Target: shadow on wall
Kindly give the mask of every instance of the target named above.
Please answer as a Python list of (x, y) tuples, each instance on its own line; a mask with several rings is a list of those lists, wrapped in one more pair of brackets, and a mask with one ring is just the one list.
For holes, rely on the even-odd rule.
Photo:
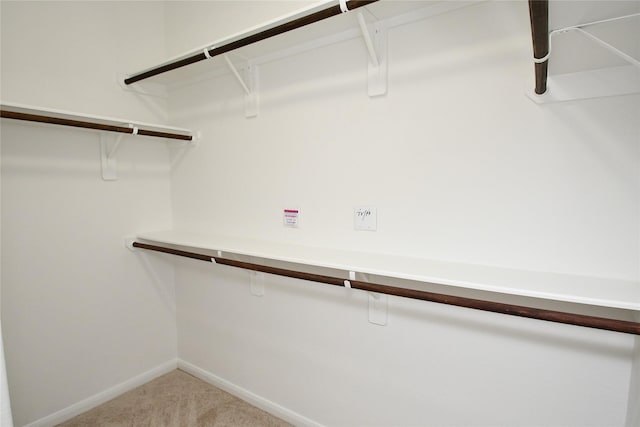
[[(175, 294), (171, 290), (174, 284), (169, 280), (174, 277), (173, 270), (173, 260), (167, 259), (163, 256), (145, 253), (139, 250), (133, 250), (136, 256), (136, 260), (140, 262), (164, 305), (175, 318), (176, 312), (176, 307)], [(164, 274), (160, 274), (158, 270), (162, 270)]]

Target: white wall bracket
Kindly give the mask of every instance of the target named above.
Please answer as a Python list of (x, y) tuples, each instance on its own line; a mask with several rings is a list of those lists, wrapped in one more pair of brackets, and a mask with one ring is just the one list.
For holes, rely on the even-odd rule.
[[(102, 132), (100, 133), (101, 153), (101, 160), (102, 176), (103, 180), (110, 181), (117, 180), (117, 164), (116, 155), (120, 147), (123, 138), (126, 134), (119, 134), (115, 135), (110, 133)], [(133, 130), (132, 135), (138, 135), (138, 128), (130, 123), (129, 125)]]
[(249, 118), (258, 116), (257, 76), (257, 66), (249, 61), (247, 61), (245, 68), (245, 79), (243, 79), (238, 70), (226, 54), (225, 53), (224, 58), (230, 70), (244, 91), (245, 93), (245, 117)]
[(133, 246), (133, 244), (136, 240), (136, 238), (134, 237), (126, 237), (124, 240), (124, 246), (128, 249), (135, 252), (135, 251), (139, 250)]
[(106, 132), (101, 132), (100, 135), (101, 161), (102, 178), (106, 181), (112, 181), (117, 180), (117, 161), (115, 155), (125, 134), (114, 135)]
[(387, 50), (387, 29), (379, 22), (375, 22), (372, 26), (372, 33), (369, 29), (362, 13), (358, 12), (357, 17), (364, 42), (368, 52), (368, 94), (370, 97), (386, 95), (387, 91), (388, 73)]
[(260, 297), (264, 296), (265, 290), (264, 286), (265, 278), (265, 274), (261, 272), (253, 271), (249, 271), (250, 277), (250, 289), (251, 295)]
[(369, 322), (374, 324), (383, 326), (387, 325), (388, 319), (388, 296), (384, 294), (369, 292)]

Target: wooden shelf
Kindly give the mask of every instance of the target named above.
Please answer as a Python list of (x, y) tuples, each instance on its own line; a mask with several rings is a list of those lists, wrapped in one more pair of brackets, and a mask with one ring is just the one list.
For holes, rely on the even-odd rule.
[(640, 282), (636, 281), (579, 276), (546, 272), (526, 271), (488, 266), (456, 263), (376, 253), (366, 253), (324, 248), (299, 246), (256, 240), (178, 231), (139, 233), (138, 240), (163, 245), (171, 245), (179, 248), (204, 250), (213, 254), (221, 250), (224, 257), (233, 254), (275, 261), (342, 271), (346, 279), (351, 272), (479, 290), (598, 306), (640, 311)]

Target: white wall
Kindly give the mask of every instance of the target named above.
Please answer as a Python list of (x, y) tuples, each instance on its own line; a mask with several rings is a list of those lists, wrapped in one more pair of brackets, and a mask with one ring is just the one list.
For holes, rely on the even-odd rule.
[(0, 422), (2, 426), (11, 427), (13, 426), (13, 419), (11, 410), (10, 397), (9, 393), (4, 352), (4, 346), (2, 337), (0, 333), (0, 371), (1, 375), (0, 382)]
[[(390, 31), (389, 93), (385, 98), (369, 99), (366, 94), (366, 53), (361, 40), (353, 40), (260, 66), (260, 113), (256, 119), (244, 119), (242, 92), (230, 74), (172, 92), (171, 115), (180, 124), (202, 130), (205, 140), (172, 174), (174, 227), (311, 245), (402, 254), (523, 269), (638, 280), (639, 190), (638, 95), (541, 106), (529, 101), (523, 92), (533, 84), (527, 2), (497, 2), (478, 5)], [(264, 299), (249, 295), (249, 273), (180, 260), (176, 274), (179, 358), (312, 420), (330, 425), (625, 425), (633, 337), (501, 316), (391, 298), (389, 326), (367, 324), (365, 295), (279, 278), (269, 278)], [(378, 208), (378, 232), (354, 232), (352, 223), (353, 207), (369, 204)], [(302, 227), (296, 230), (282, 228), (281, 211), (289, 206), (302, 209)], [(187, 15), (168, 15), (168, 40), (189, 28)], [(219, 16), (210, 15), (212, 25)]]
[(120, 73), (128, 73), (165, 59), (163, 22), (164, 8), (161, 2), (124, 2), (94, 1), (90, 2), (2, 1), (3, 14), (2, 37), (2, 101), (46, 106), (52, 108), (158, 123), (166, 120), (166, 103), (158, 98), (142, 97), (121, 89), (115, 77)]
[[(0, 320), (0, 425), (8, 427), (13, 427), (13, 420), (10, 403), (10, 397), (8, 387), (4, 349), (4, 345), (2, 336), (1, 317)], [(0, 308), (2, 295), (1, 291), (2, 287), (2, 264), (0, 261)], [(2, 251), (1, 238), (2, 230), (0, 226), (0, 260), (1, 258), (1, 249)], [(0, 55), (0, 71), (2, 67), (2, 55)], [(2, 202), (0, 196), (0, 219), (2, 210), (1, 207)], [(2, 8), (0, 8), (0, 21), (1, 23)], [(0, 137), (0, 151), (2, 141)], [(1, 187), (1, 173), (0, 175), (0, 189)]]
[[(633, 427), (640, 424), (640, 337), (636, 337), (635, 342), (635, 349), (633, 359), (633, 364), (629, 392), (627, 422), (626, 427)], [(636, 313), (635, 320), (640, 321), (640, 313)]]
[(640, 422), (640, 399), (640, 340), (636, 339), (636, 349), (634, 355), (634, 367), (632, 373), (632, 380), (629, 395), (629, 403), (627, 419), (627, 426), (632, 427), (637, 426)]
[(498, 426), (525, 425), (620, 426), (625, 424), (630, 358), (629, 338), (623, 335), (555, 325), (420, 302), (390, 298), (390, 323), (384, 327), (367, 323), (366, 294), (285, 279), (267, 277), (265, 296), (261, 298), (250, 296), (248, 272), (183, 260), (177, 273), (179, 356), (183, 360), (296, 413), (278, 413), (298, 422), (301, 416), (324, 425), (355, 425), (378, 426), (399, 425)]
[[(477, 6), (428, 21), (394, 29), (390, 35), (390, 72), (389, 95), (376, 100), (366, 96), (366, 52), (360, 39), (261, 66), (260, 116), (253, 120), (244, 119), (242, 91), (231, 76), (188, 87), (171, 97), (175, 120), (203, 131), (206, 139), (196, 155), (175, 172), (173, 195), (176, 227), (332, 247), (337, 246), (536, 270), (635, 279), (638, 275), (638, 191), (637, 97), (622, 97), (540, 107), (526, 98), (523, 91), (531, 86), (530, 43), (524, 6), (516, 2), (518, 10), (490, 11), (491, 5)], [(372, 204), (378, 208), (379, 224), (376, 234), (353, 231), (353, 207)], [(281, 209), (292, 205), (302, 209), (304, 226), (298, 231), (282, 228)], [(465, 22), (491, 22), (490, 29)]]
[(320, 1), (297, 0), (259, 1), (243, 2), (239, 8), (237, 1), (199, 1), (180, 0), (166, 2), (165, 39), (167, 51), (169, 57), (191, 52), (196, 48), (202, 46), (210, 46), (211, 43), (252, 27), (261, 25), (276, 18), (310, 6)]
[[(165, 141), (126, 137), (118, 154), (119, 181), (103, 182), (100, 173), (99, 136), (96, 132), (2, 120), (2, 322), (10, 391), (15, 424), (19, 426), (68, 410), (70, 406), (94, 397), (169, 362), (176, 361), (175, 303), (172, 265), (161, 261), (151, 262), (126, 250), (122, 240), (142, 229), (171, 227), (169, 152)], [(164, 105), (121, 90), (114, 80), (117, 72), (134, 70), (147, 63), (164, 59), (163, 4), (149, 2), (2, 2), (2, 100), (152, 122), (164, 121)], [(48, 422), (61, 421), (53, 416)]]

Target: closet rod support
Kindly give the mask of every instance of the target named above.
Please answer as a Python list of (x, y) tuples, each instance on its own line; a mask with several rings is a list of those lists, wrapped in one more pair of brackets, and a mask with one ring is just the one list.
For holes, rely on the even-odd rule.
[[(107, 156), (108, 159), (113, 159), (118, 150), (122, 141), (122, 139), (124, 135), (122, 134), (117, 136), (116, 140), (112, 148), (108, 151)], [(139, 130), (138, 127), (134, 126), (133, 124), (129, 124), (129, 128), (133, 129), (132, 130), (132, 135), (137, 135)]]
[(124, 246), (128, 249), (134, 252), (135, 252), (138, 250), (134, 245), (136, 238), (134, 237), (128, 237), (124, 239)]
[(116, 136), (116, 138), (115, 142), (111, 148), (107, 153), (107, 159), (113, 159), (120, 146), (122, 140), (124, 136), (125, 135), (121, 134)]
[(229, 58), (227, 54), (223, 55), (228, 67), (232, 73), (247, 95), (251, 95), (251, 91), (246, 84), (233, 64)]
[(357, 17), (360, 29), (368, 54), (367, 68), (368, 86), (368, 95), (372, 97), (385, 95), (387, 93), (388, 79), (387, 40), (387, 28), (383, 26), (378, 22), (373, 24), (373, 31), (370, 32), (362, 12), (358, 12)]
[(378, 56), (375, 49), (366, 23), (362, 13), (360, 11), (357, 15), (357, 17), (362, 35), (369, 54), (369, 57), (374, 66), (377, 67), (379, 66)]

